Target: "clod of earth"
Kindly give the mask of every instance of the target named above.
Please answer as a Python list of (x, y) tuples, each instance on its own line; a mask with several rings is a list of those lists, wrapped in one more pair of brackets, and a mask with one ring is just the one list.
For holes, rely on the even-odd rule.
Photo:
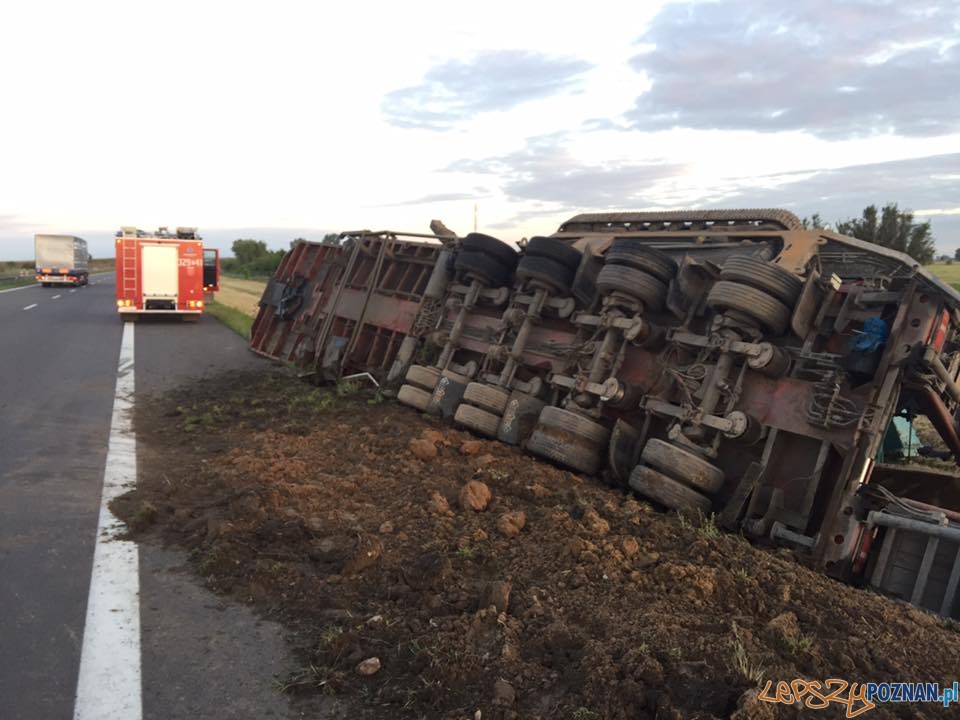
[(460, 447), (461, 454), (468, 455), (477, 455), (483, 448), (485, 444), (481, 441), (473, 440), (463, 441)]
[(446, 498), (440, 492), (435, 491), (431, 494), (430, 503), (433, 512), (443, 515), (453, 514)]
[(359, 663), (356, 668), (357, 673), (364, 676), (370, 676), (376, 674), (381, 668), (381, 661), (376, 657), (372, 657), (364, 660)]
[(462, 509), (480, 512), (485, 511), (492, 498), (492, 494), (489, 488), (485, 483), (475, 480), (471, 480), (462, 487), (459, 493), (459, 502)]
[(409, 442), (409, 450), (418, 460), (427, 461), (437, 458), (438, 452), (436, 445), (432, 442), (426, 439), (414, 439)]
[(495, 607), (498, 613), (504, 613), (508, 611), (512, 587), (511, 583), (504, 581), (493, 581), (487, 585), (483, 592), (481, 603), (481, 607)]
[(526, 514), (522, 511), (514, 511), (502, 514), (498, 519), (497, 523), (497, 527), (500, 533), (507, 537), (514, 537), (520, 534), (526, 524)]
[(349, 575), (359, 573), (375, 565), (380, 558), (383, 552), (383, 544), (381, 540), (375, 536), (369, 535), (365, 536), (361, 536), (357, 539), (356, 546), (352, 555), (347, 561), (343, 568), (342, 574)]

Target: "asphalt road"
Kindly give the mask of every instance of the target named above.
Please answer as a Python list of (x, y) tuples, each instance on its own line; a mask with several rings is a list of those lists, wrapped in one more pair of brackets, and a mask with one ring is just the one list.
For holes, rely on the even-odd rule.
[[(7, 720), (59, 720), (73, 717), (95, 538), (123, 324), (115, 313), (113, 277), (96, 276), (89, 286), (74, 290), (31, 287), (0, 294), (0, 718)], [(184, 569), (183, 556), (144, 544), (139, 548), (143, 718), (170, 720), (181, 718), (299, 718), (273, 688), (273, 678), (294, 666), (279, 628), (256, 618), (249, 610), (208, 594)], [(135, 376), (139, 401), (188, 379), (260, 365), (263, 361), (247, 351), (243, 340), (206, 315), (196, 324), (171, 320), (135, 323)]]

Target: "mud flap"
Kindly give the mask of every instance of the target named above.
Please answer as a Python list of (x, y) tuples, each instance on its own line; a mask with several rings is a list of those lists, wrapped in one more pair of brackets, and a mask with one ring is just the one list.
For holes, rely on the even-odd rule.
[(349, 337), (337, 336), (332, 336), (325, 346), (320, 368), (319, 367), (320, 375), (323, 380), (332, 381), (338, 380), (342, 361), (342, 354), (349, 341)]
[(632, 470), (638, 464), (642, 448), (641, 435), (635, 428), (622, 420), (618, 419), (612, 431), (608, 447), (608, 464), (612, 478), (621, 486), (626, 487)]
[(732, 532), (737, 531), (746, 512), (750, 497), (763, 471), (763, 465), (757, 462), (753, 462), (748, 467), (741, 478), (734, 492), (725, 505), (718, 519), (718, 524), (722, 529)]
[(497, 436), (499, 441), (512, 445), (520, 445), (526, 442), (536, 425), (541, 411), (545, 405), (544, 402), (525, 393), (514, 392), (508, 401)]

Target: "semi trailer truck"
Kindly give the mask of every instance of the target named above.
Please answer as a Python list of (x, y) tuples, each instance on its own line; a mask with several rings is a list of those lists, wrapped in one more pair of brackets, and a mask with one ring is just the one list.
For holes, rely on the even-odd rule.
[(954, 468), (895, 462), (882, 451), (890, 425), (924, 418), (937, 442), (931, 451), (960, 462), (960, 294), (904, 254), (827, 230), (807, 228), (790, 212), (774, 209), (604, 213), (573, 216), (550, 235), (511, 245), (490, 236), (359, 231), (343, 233), (336, 243), (298, 243), (289, 251), (266, 289), (250, 336), (253, 351), (299, 367), (305, 375), (334, 381), (345, 375), (368, 374), (406, 405), (576, 472), (602, 478), (667, 510), (714, 516), (718, 525), (761, 544), (790, 548), (802, 562), (838, 579), (873, 588), (945, 616), (960, 619), (960, 480)]
[(86, 242), (81, 238), (69, 235), (45, 234), (35, 234), (35, 278), (44, 288), (56, 285), (87, 285), (89, 276), (89, 255)]

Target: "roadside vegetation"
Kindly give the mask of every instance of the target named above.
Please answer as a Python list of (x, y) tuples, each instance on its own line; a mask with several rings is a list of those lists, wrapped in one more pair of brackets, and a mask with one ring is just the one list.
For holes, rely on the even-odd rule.
[[(221, 259), (221, 270), (225, 275), (246, 279), (267, 279), (273, 275), (287, 250), (269, 250), (264, 241), (251, 239), (236, 239), (231, 246), (233, 257), (225, 257)], [(323, 242), (335, 242), (339, 236), (333, 232), (323, 236)], [(304, 238), (297, 238), (289, 242), (291, 248)]]
[(254, 317), (226, 304), (216, 301), (210, 301), (206, 306), (206, 311), (225, 325), (245, 339), (249, 339), (252, 325)]

